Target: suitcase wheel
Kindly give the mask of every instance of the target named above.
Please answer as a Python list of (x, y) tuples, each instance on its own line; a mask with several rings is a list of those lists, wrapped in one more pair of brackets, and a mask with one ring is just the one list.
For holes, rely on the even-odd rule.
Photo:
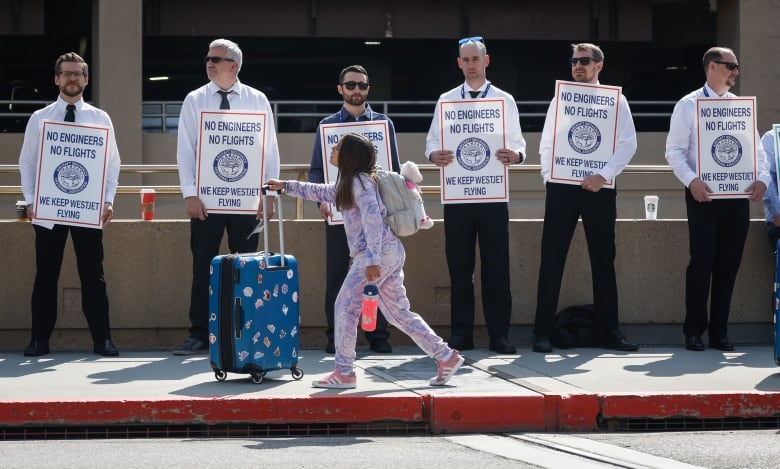
[(258, 384), (262, 383), (266, 372), (252, 372), (250, 376), (252, 383), (257, 384)]
[(299, 380), (303, 378), (304, 374), (303, 370), (295, 366), (291, 368), (291, 374), (294, 380)]
[(216, 380), (221, 382), (225, 380), (227, 376), (227, 374), (225, 371), (221, 370), (215, 370), (214, 372)]

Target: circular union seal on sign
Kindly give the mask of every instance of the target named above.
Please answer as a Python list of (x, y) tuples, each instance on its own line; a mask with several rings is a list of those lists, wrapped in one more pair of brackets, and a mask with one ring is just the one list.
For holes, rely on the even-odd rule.
[(466, 139), (459, 144), (456, 150), (456, 157), (459, 164), (465, 169), (472, 171), (476, 171), (485, 167), (489, 161), (490, 157), (490, 149), (486, 142), (478, 138), (471, 137)]
[(742, 147), (738, 139), (730, 135), (722, 135), (714, 140), (711, 149), (712, 157), (717, 164), (723, 167), (731, 167), (735, 165), (741, 160), (742, 154)]
[(593, 152), (600, 146), (601, 140), (601, 135), (597, 126), (587, 121), (583, 121), (573, 124), (569, 130), (568, 139), (570, 145), (572, 149), (581, 154), (588, 154)]
[(89, 180), (89, 175), (87, 169), (80, 163), (73, 161), (68, 161), (62, 163), (55, 168), (53, 179), (56, 186), (62, 191), (68, 194), (73, 194), (81, 192), (87, 187)]
[(244, 177), (248, 169), (248, 161), (244, 154), (237, 150), (233, 149), (228, 149), (219, 153), (214, 160), (213, 168), (215, 173), (218, 178), (226, 182), (234, 182), (239, 180)]

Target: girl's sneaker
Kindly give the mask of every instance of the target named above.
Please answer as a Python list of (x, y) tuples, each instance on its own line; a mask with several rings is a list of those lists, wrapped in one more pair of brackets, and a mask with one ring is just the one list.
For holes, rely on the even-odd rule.
[(452, 356), (446, 361), (437, 361), (438, 367), (438, 372), (436, 377), (432, 378), (429, 382), (431, 386), (440, 386), (446, 384), (464, 362), (464, 357), (460, 355), (457, 351), (453, 350)]
[(341, 374), (338, 370), (334, 370), (330, 375), (322, 379), (314, 380), (312, 386), (317, 388), (340, 389), (351, 389), (356, 387), (356, 376), (353, 374), (345, 375)]

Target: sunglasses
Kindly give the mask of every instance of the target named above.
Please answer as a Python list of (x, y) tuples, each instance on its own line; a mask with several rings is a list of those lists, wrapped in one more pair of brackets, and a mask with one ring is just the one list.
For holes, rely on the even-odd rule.
[(728, 70), (731, 71), (738, 70), (741, 66), (737, 63), (721, 61), (717, 60), (713, 60), (714, 63), (725, 65)]
[(368, 89), (370, 85), (366, 82), (361, 82), (350, 81), (341, 83), (339, 83), (343, 86), (348, 90), (354, 90), (358, 86), (359, 90), (364, 91)]
[(221, 62), (223, 60), (230, 62), (235, 62), (235, 60), (229, 58), (216, 56), (206, 56), (205, 58), (204, 56), (205, 63), (213, 62), (213, 63), (217, 64)]
[(589, 57), (577, 57), (569, 59), (569, 63), (572, 67), (576, 66), (578, 62), (584, 66), (588, 66), (591, 62), (595, 62), (597, 61), (593, 58)]
[(484, 44), (484, 40), (482, 36), (475, 36), (473, 37), (469, 37), (463, 38), (459, 40), (459, 45), (463, 45), (469, 42), (480, 42)]

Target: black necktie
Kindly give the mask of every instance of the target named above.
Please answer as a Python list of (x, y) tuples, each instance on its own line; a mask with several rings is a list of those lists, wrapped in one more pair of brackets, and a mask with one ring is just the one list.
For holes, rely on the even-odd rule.
[(227, 97), (233, 91), (225, 91), (219, 90), (218, 92), (221, 96), (220, 110), (221, 109), (230, 109), (230, 104)]
[(469, 92), (471, 96), (471, 98), (477, 98), (481, 92), (479, 91), (472, 91), (470, 90)]
[(64, 120), (66, 122), (75, 122), (75, 112), (76, 106), (72, 104), (68, 104), (66, 107), (66, 114)]

